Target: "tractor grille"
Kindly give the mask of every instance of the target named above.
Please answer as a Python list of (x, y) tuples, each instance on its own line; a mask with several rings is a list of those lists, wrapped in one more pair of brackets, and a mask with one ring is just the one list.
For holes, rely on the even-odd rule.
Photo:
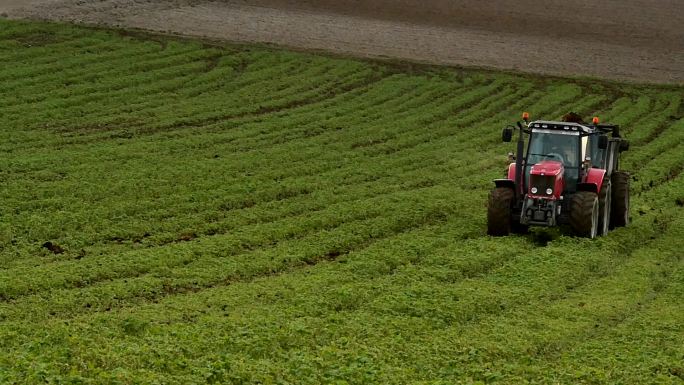
[(537, 190), (536, 195), (552, 195), (545, 192), (550, 187), (553, 191), (554, 186), (555, 178), (556, 177), (550, 176), (530, 175), (530, 189), (536, 186)]

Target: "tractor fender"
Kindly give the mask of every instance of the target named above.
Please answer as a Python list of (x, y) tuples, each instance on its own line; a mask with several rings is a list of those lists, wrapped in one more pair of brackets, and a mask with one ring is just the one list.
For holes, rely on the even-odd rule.
[(508, 168), (507, 179), (514, 181), (516, 180), (515, 175), (516, 177), (516, 164), (514, 163), (510, 163)]
[(496, 187), (499, 188), (504, 187), (509, 188), (512, 190), (516, 189), (515, 188), (515, 184), (514, 180), (508, 179), (495, 179), (494, 182)]
[(579, 191), (589, 191), (594, 192), (598, 194), (601, 190), (604, 177), (605, 177), (606, 169), (592, 168), (588, 170), (587, 175), (584, 182), (578, 184), (577, 189)]

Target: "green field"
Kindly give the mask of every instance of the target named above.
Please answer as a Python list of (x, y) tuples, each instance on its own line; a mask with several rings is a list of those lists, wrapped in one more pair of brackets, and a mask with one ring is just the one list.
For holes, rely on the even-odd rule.
[[(221, 45), (134, 33), (0, 20), (0, 384), (468, 384), (472, 383), (605, 384), (684, 384), (684, 114), (684, 87), (622, 84), (585, 79), (565, 79), (386, 62), (371, 62), (252, 46)], [(486, 199), (493, 180), (502, 174), (511, 145), (500, 142), (500, 127), (515, 121), (524, 109), (534, 118), (556, 119), (569, 110), (621, 125), (633, 148), (623, 156), (623, 168), (632, 172), (632, 224), (593, 241), (546, 231), (494, 239), (486, 235)]]

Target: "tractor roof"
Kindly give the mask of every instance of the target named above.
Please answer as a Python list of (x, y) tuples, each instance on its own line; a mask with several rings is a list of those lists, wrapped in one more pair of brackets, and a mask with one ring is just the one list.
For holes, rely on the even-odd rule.
[(528, 128), (535, 129), (553, 130), (557, 130), (562, 132), (573, 131), (589, 134), (596, 132), (596, 128), (590, 125), (586, 125), (577, 123), (570, 122), (552, 121), (545, 121), (538, 120), (529, 123)]

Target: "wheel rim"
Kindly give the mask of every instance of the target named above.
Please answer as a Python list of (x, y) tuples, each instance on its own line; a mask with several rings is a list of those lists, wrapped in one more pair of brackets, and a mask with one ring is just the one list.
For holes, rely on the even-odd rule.
[(609, 228), (610, 217), (612, 200), (611, 196), (612, 192), (610, 186), (606, 194), (606, 200), (604, 206), (603, 219), (602, 230), (602, 234), (600, 235), (607, 235)]
[(598, 228), (599, 213), (598, 206), (598, 200), (596, 200), (593, 207), (592, 214), (592, 224), (590, 238), (595, 238), (597, 234)]

